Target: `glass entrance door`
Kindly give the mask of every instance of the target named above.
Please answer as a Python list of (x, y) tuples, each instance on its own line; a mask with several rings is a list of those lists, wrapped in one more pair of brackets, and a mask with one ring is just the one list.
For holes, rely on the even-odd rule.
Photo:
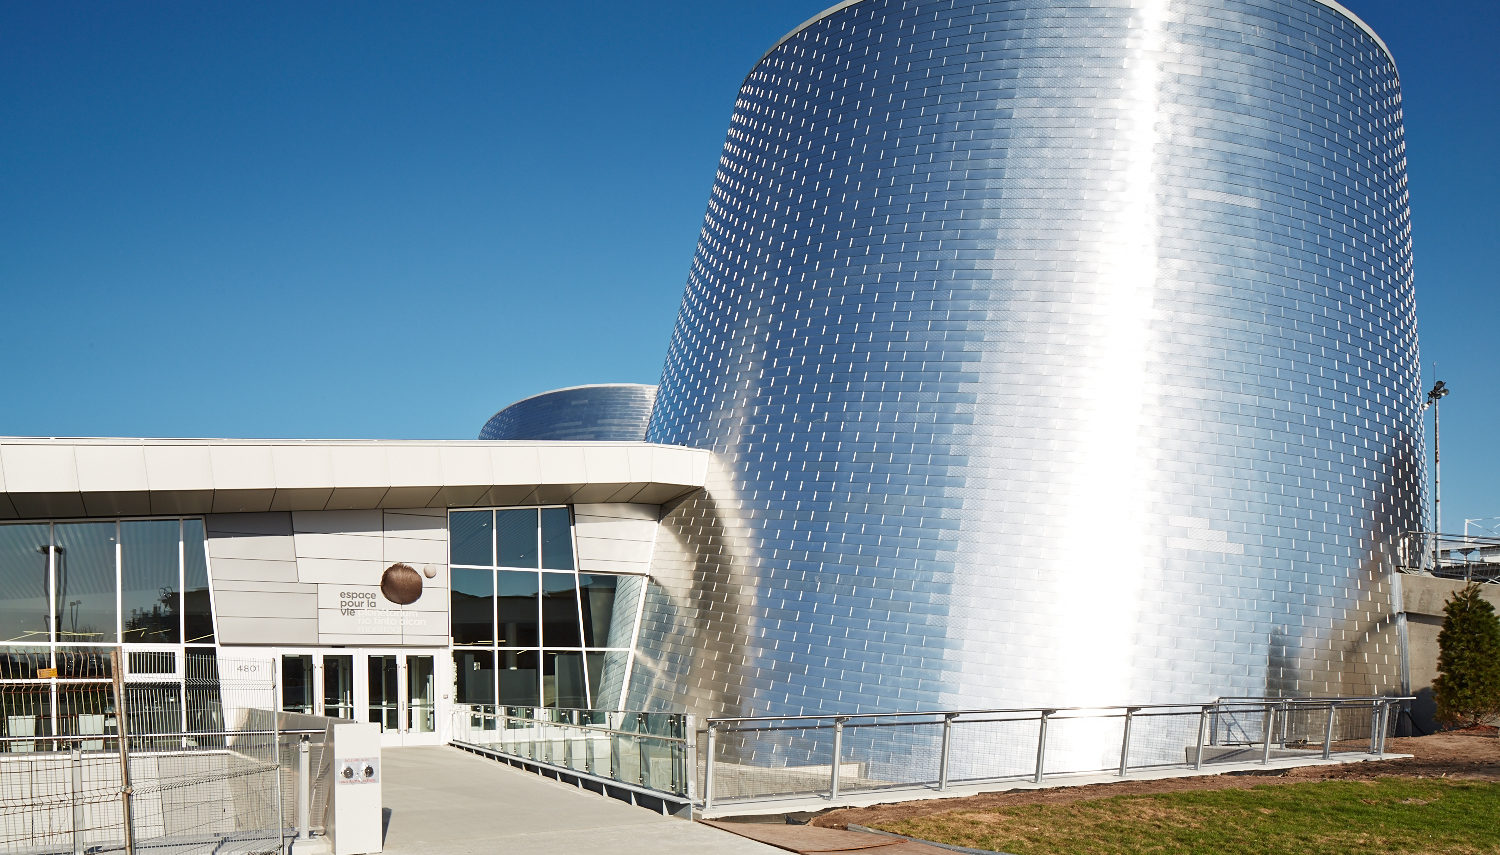
[(445, 680), (451, 685), (450, 658), (431, 651), (376, 650), (327, 652), (303, 649), (279, 651), (279, 707), (284, 711), (370, 722), (381, 728), (383, 746), (441, 744), (445, 737), (449, 695), (439, 690)]
[(445, 660), (434, 653), (413, 653), (393, 651), (370, 651), (360, 654), (365, 660), (364, 704), (365, 720), (380, 725), (382, 730), (382, 744), (388, 746), (441, 744), (440, 725), (438, 663)]

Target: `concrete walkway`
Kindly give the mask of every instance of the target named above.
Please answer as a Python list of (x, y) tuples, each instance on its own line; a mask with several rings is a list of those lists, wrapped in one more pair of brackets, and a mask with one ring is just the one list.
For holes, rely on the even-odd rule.
[(687, 820), (664, 817), (626, 803), (584, 791), (446, 746), (385, 749), (382, 753), (382, 793), (387, 819), (384, 853), (390, 855), (491, 855), (498, 852), (561, 853), (606, 852), (612, 855), (696, 855), (703, 852), (730, 855), (767, 855), (784, 851)]

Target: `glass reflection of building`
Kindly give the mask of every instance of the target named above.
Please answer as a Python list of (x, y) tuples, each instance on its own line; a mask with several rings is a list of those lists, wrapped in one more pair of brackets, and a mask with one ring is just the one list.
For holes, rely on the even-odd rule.
[(122, 650), (131, 679), (126, 685), (131, 731), (142, 734), (211, 729), (218, 723), (219, 698), (212, 688), (217, 676), (212, 609), (202, 519), (167, 518), (0, 524), (0, 617), (0, 680), (5, 680), (0, 717), (6, 737), (102, 735), (116, 731), (110, 685), (113, 677), (111, 651)]
[(618, 709), (630, 657), (643, 576), (577, 572), (571, 534), (570, 510), (564, 507), (459, 510), (450, 513), (451, 619), (458, 703), (479, 705)]

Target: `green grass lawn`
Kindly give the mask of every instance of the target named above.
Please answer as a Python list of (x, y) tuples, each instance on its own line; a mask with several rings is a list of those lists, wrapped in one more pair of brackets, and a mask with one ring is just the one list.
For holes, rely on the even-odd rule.
[(1108, 853), (1245, 853), (1249, 855), (1368, 855), (1374, 853), (1436, 853), (1447, 855), (1500, 852), (1500, 783), (1398, 778), (1373, 781), (1331, 781), (1259, 786), (1246, 790), (1224, 790), (1116, 797), (1059, 806), (1027, 805), (979, 811), (955, 811), (881, 826), (884, 830), (954, 845), (1026, 855), (1104, 855)]

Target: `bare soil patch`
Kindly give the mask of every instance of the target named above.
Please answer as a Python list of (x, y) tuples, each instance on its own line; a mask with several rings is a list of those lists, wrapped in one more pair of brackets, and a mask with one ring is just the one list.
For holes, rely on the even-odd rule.
[[(813, 817), (811, 825), (842, 829), (851, 823), (871, 827), (954, 811), (971, 811), (1004, 806), (1037, 804), (1062, 805), (1122, 795), (1251, 788), (1260, 785), (1329, 780), (1372, 780), (1385, 777), (1442, 778), (1500, 782), (1500, 739), (1494, 726), (1415, 737), (1388, 739), (1387, 753), (1413, 755), (1407, 758), (1272, 770), (1262, 773), (1220, 774), (1158, 780), (1137, 780), (1084, 786), (988, 793), (969, 797), (841, 809)], [(1357, 751), (1367, 747), (1367, 742), (1336, 745), (1336, 750)]]

